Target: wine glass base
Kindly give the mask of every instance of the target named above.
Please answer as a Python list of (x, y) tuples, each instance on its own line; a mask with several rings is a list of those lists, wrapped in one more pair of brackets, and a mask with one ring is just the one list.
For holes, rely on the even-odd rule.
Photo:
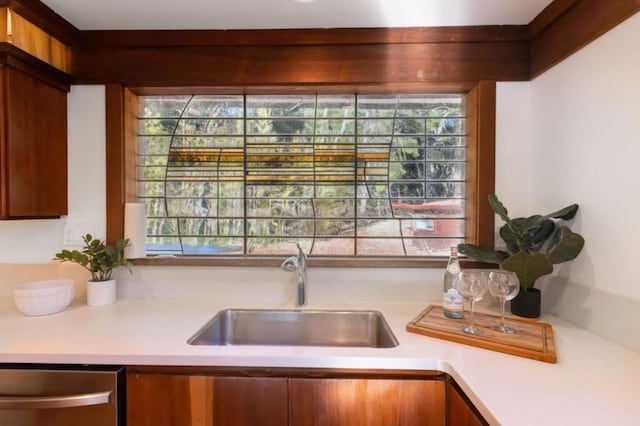
[(481, 330), (478, 328), (477, 327), (468, 325), (469, 326), (464, 327), (462, 331), (469, 334), (477, 335), (482, 334)]
[(515, 332), (515, 330), (507, 326), (503, 325), (498, 325), (494, 327), (492, 327), (493, 330), (506, 334), (514, 334)]

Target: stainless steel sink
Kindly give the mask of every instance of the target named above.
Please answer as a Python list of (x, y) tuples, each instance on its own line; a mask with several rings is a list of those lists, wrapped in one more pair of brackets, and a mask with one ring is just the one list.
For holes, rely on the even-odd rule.
[(264, 310), (228, 309), (219, 312), (187, 341), (191, 345), (264, 345), (364, 347), (385, 348), (396, 347), (398, 343), (382, 314), (378, 311), (298, 310)]

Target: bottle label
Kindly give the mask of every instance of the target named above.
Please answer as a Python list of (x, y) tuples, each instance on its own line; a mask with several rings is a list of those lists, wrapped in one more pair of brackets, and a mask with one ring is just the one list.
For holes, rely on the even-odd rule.
[(461, 271), (461, 269), (459, 263), (455, 262), (453, 262), (449, 264), (446, 269), (446, 272), (450, 274), (455, 275), (459, 274)]
[(443, 294), (443, 299), (442, 303), (444, 311), (463, 312), (463, 298), (456, 290), (452, 288), (447, 291), (447, 292)]

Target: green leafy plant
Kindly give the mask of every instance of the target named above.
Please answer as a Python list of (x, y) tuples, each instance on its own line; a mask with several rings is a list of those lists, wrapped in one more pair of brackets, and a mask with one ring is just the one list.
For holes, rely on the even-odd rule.
[(499, 230), (499, 234), (506, 244), (507, 251), (497, 250), (476, 245), (463, 243), (458, 245), (458, 252), (480, 261), (490, 263), (499, 264), (501, 268), (516, 273), (522, 289), (527, 290), (532, 289), (538, 277), (553, 273), (553, 265), (572, 260), (578, 256), (584, 245), (584, 238), (580, 235), (571, 231), (568, 226), (558, 224), (559, 220), (569, 220), (576, 216), (578, 204), (573, 204), (555, 212), (543, 216), (539, 215), (511, 219), (508, 215), (508, 211), (496, 195), (489, 195), (489, 202), (493, 210), (505, 223)]
[(106, 281), (111, 280), (112, 270), (117, 267), (126, 266), (132, 273), (132, 264), (124, 258), (124, 249), (130, 245), (129, 239), (119, 240), (116, 242), (115, 246), (111, 246), (98, 239), (95, 239), (89, 234), (82, 237), (85, 245), (82, 251), (74, 250), (63, 250), (55, 255), (55, 259), (65, 262), (67, 261), (77, 263), (91, 273), (92, 281)]

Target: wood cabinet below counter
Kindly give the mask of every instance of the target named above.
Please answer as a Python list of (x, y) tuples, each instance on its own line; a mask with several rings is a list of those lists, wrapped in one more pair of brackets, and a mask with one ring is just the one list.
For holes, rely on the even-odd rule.
[(457, 394), (452, 406), (448, 399), (452, 396), (448, 390), (453, 384), (448, 375), (438, 372), (359, 370), (278, 369), (185, 367), (129, 367), (127, 375), (127, 418), (129, 426), (161, 426), (168, 425), (195, 426), (242, 426), (247, 425), (276, 426), (343, 426), (382, 426), (443, 425), (466, 426), (486, 424), (480, 417), (480, 423), (472, 422), (467, 412), (475, 414), (475, 408), (466, 405), (469, 400)]
[(206, 375), (150, 374), (127, 374), (127, 425), (132, 426), (168, 426), (172, 425), (191, 426), (225, 426), (248, 425), (281, 426), (287, 424), (287, 378), (230, 377)]

